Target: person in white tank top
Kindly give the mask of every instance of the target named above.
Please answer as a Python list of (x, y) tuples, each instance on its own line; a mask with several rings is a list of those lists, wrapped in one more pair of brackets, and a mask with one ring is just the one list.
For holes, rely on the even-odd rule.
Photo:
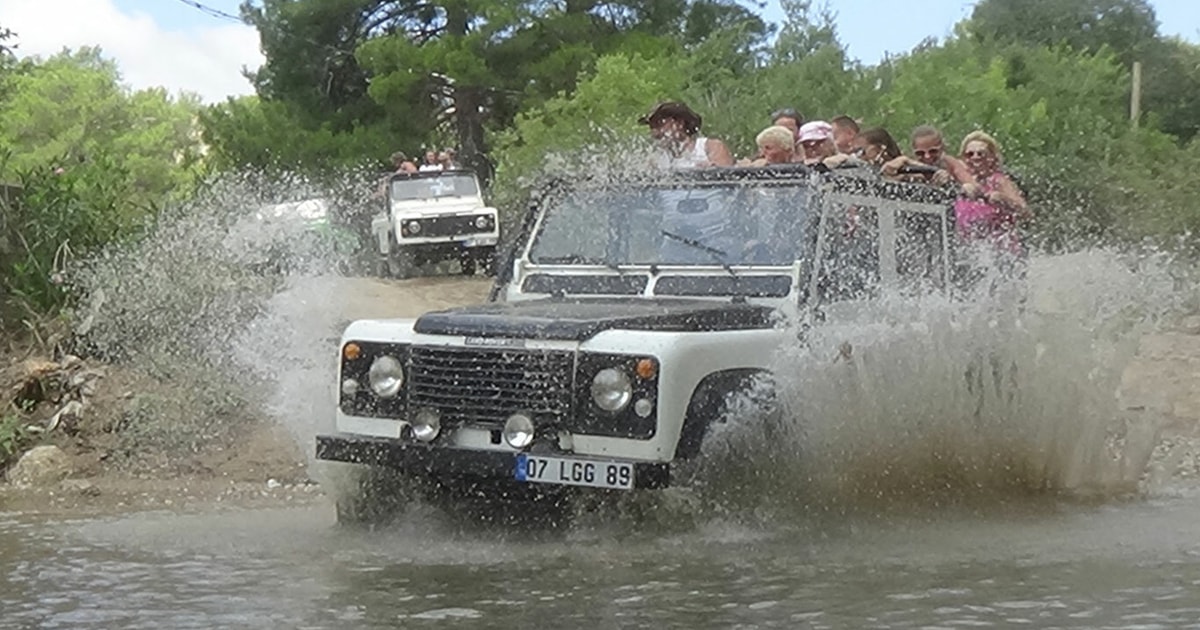
[(684, 103), (667, 101), (659, 103), (646, 115), (639, 119), (639, 123), (649, 126), (651, 134), (662, 150), (654, 157), (655, 165), (661, 168), (695, 168), (717, 166), (732, 166), (734, 162), (731, 153), (722, 141), (699, 135), (702, 119)]

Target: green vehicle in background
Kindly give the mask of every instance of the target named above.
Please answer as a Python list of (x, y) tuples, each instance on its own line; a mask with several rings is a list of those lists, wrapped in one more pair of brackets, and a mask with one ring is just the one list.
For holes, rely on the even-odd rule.
[(296, 272), (326, 273), (332, 271), (349, 274), (355, 271), (362, 244), (361, 237), (350, 227), (337, 220), (337, 213), (328, 199), (313, 198), (304, 200), (267, 205), (259, 209), (251, 218), (230, 234), (235, 243), (252, 258), (251, 263), (256, 267), (284, 275)]

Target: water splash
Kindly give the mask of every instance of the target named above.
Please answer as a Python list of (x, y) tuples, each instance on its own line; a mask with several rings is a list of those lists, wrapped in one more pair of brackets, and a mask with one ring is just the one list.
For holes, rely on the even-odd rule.
[(1114, 250), (1098, 249), (1073, 254), (1033, 256), (1024, 287), (1014, 287), (1025, 299), (1004, 291), (962, 302), (934, 296), (915, 298), (891, 296), (837, 315), (777, 352), (773, 363), (784, 416), (775, 423), (734, 408), (729, 421), (708, 444), (705, 481), (710, 495), (744, 504), (830, 508), (882, 503), (943, 502), (966, 496), (1054, 492), (1107, 497), (1136, 490), (1155, 442), (1158, 426), (1125, 415), (1116, 401), (1122, 375), (1142, 338), (1194, 296), (1179, 291), (1171, 261), (1165, 256), (1125, 256)]
[[(144, 447), (190, 452), (229, 436), (232, 425), (264, 413), (263, 392), (273, 390), (279, 370), (288, 370), (269, 349), (280, 329), (261, 334), (252, 323), (270, 313), (272, 299), (292, 275), (335, 274), (345, 269), (348, 255), (333, 239), (315, 238), (311, 218), (296, 212), (272, 217), (271, 207), (284, 203), (323, 198), (333, 221), (353, 224), (364, 208), (370, 209), (373, 178), (369, 173), (351, 173), (322, 182), (294, 175), (274, 176), (240, 173), (224, 175), (202, 185), (193, 197), (165, 211), (140, 240), (115, 245), (69, 270), (69, 282), (79, 300), (73, 315), (79, 352), (126, 366), (165, 386), (162, 392), (136, 391), (135, 398), (146, 397), (145, 413), (128, 414), (121, 427), (132, 453)], [(304, 322), (302, 314), (291, 314), (296, 320), (278, 324), (283, 332)], [(255, 357), (244, 352), (250, 347), (259, 352)]]

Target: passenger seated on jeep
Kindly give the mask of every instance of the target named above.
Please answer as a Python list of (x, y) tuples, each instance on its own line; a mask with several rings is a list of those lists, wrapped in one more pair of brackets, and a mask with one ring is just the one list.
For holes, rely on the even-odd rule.
[(965, 163), (980, 184), (978, 194), (960, 198), (955, 205), (956, 224), (960, 237), (968, 241), (981, 241), (990, 243), (998, 249), (1012, 254), (1021, 255), (1024, 249), (1019, 237), (1018, 224), (1032, 217), (1022, 192), (1003, 170), (999, 144), (993, 137), (978, 129), (963, 138), (961, 154)]
[(443, 166), (439, 161), (437, 152), (429, 149), (425, 154), (424, 162), (419, 166), (419, 172), (438, 171), (443, 170)]
[(854, 140), (854, 154), (867, 163), (879, 167), (890, 161), (903, 156), (903, 152), (888, 131), (882, 126), (861, 131)]
[(760, 132), (756, 138), (759, 153), (757, 158), (753, 160), (746, 159), (739, 162), (739, 166), (764, 166), (774, 164), (788, 164), (794, 161), (795, 151), (794, 134), (785, 126), (771, 126)]
[(900, 176), (885, 176), (880, 171), (882, 165), (904, 154), (888, 131), (883, 128), (873, 128), (862, 131), (855, 137), (852, 150), (849, 155), (841, 154), (826, 159), (823, 163), (831, 168), (866, 168), (888, 180), (898, 180)]
[(793, 108), (783, 108), (772, 112), (771, 118), (772, 126), (781, 126), (787, 128), (793, 135), (793, 143), (798, 136), (800, 126), (804, 124), (804, 118), (798, 111)]
[(830, 121), (833, 127), (833, 139), (838, 153), (844, 154), (848, 154), (852, 152), (854, 148), (854, 140), (860, 131), (860, 127), (857, 121), (850, 117), (845, 115), (839, 115)]
[[(967, 194), (972, 195), (977, 192), (978, 187), (970, 171), (962, 161), (947, 154), (942, 134), (937, 128), (927, 125), (915, 127), (911, 135), (911, 140), (914, 158), (900, 156), (884, 164), (882, 170), (885, 176), (892, 177), (899, 176), (901, 180), (930, 184), (935, 186), (960, 185)], [(937, 170), (931, 173), (899, 174), (901, 168), (907, 165), (933, 167)]]
[(801, 126), (798, 139), (802, 149), (802, 155), (798, 156), (796, 161), (809, 165), (815, 165), (837, 154), (837, 149), (833, 139), (833, 127), (826, 121), (811, 121)]
[(720, 166), (732, 166), (734, 161), (730, 151), (721, 140), (709, 138), (699, 135), (703, 119), (683, 102), (660, 102), (646, 115), (639, 118), (638, 122), (649, 126), (650, 132), (660, 151), (655, 157), (655, 166), (669, 169)]
[(393, 169), (395, 173), (414, 173), (419, 171), (417, 167), (402, 151), (397, 151), (391, 155), (391, 161)]

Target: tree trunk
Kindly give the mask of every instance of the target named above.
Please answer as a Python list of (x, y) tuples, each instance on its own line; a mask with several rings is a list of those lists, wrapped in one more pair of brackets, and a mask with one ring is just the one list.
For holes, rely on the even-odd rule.
[[(477, 86), (457, 83), (454, 88), (455, 115), (459, 157), (462, 163), (477, 170), (485, 186), (489, 183), (491, 172), (486, 156), (481, 108), (483, 101), (483, 90)], [(464, 38), (468, 33), (471, 17), (467, 3), (463, 0), (446, 2), (447, 35), (456, 38)]]

